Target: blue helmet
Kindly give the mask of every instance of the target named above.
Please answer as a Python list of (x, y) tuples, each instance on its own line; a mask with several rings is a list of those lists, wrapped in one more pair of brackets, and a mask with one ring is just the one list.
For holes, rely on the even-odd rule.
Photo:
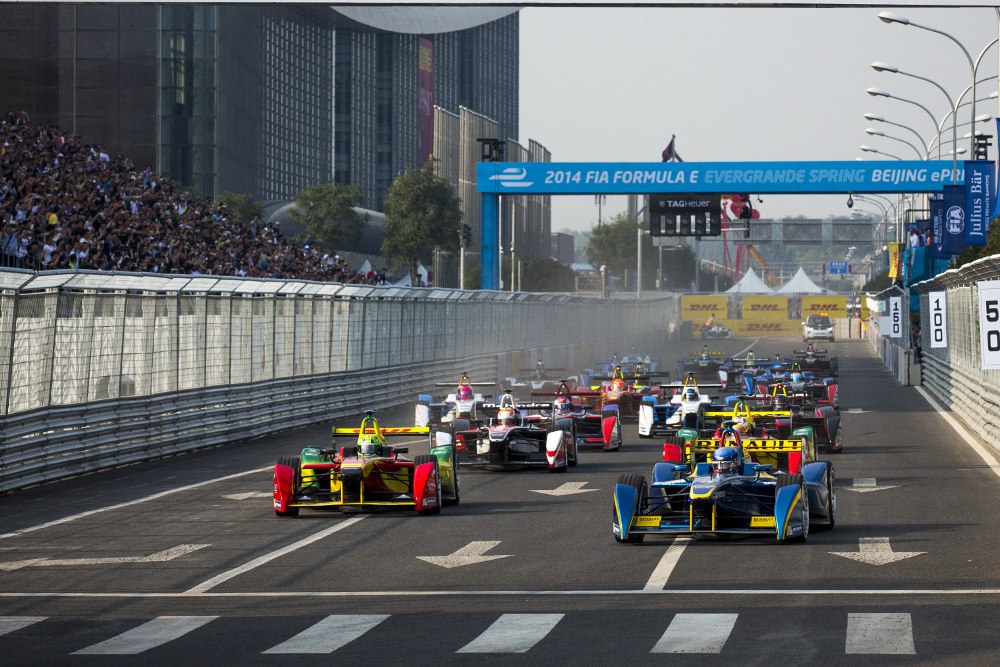
[(712, 458), (712, 463), (720, 475), (728, 475), (737, 474), (741, 471), (743, 463), (743, 455), (740, 449), (736, 447), (722, 447), (713, 451)]

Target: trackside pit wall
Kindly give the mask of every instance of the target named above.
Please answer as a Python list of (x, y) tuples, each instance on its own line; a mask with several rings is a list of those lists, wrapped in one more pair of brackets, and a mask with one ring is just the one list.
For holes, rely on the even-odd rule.
[[(913, 286), (913, 291), (919, 296), (920, 304), (922, 364), (922, 385), (946, 407), (950, 407), (965, 423), (967, 427), (996, 448), (1000, 447), (1000, 370), (983, 370), (980, 343), (980, 322), (978, 282), (1000, 279), (1000, 255), (993, 255), (945, 272)], [(946, 329), (947, 347), (931, 347), (932, 323), (928, 292), (945, 292)]]
[[(869, 342), (888, 370), (901, 385), (921, 385), (921, 367), (917, 363), (910, 337), (910, 327), (904, 293), (901, 287), (894, 286), (875, 294), (866, 296), (871, 318), (863, 324)], [(889, 308), (889, 300), (892, 296), (903, 299), (903, 318), (902, 335), (897, 338), (891, 337), (887, 326), (883, 328)]]
[(592, 350), (617, 349), (645, 336), (663, 338), (674, 312), (671, 301), (605, 299), (567, 294), (534, 294), (199, 277), (2, 270), (0, 278), (0, 492), (63, 477), (193, 449), (237, 441), (354, 414), (363, 407), (382, 408), (409, 403), (432, 383), (452, 381), (467, 370), (476, 378), (498, 379), (510, 352), (541, 351), (549, 365), (581, 359)]

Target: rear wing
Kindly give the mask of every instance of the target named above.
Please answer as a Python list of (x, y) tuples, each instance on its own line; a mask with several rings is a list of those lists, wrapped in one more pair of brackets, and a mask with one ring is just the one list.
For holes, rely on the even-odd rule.
[[(397, 437), (417, 435), (429, 435), (431, 431), (430, 427), (408, 426), (410, 427), (379, 427), (379, 430), (383, 436), (390, 437)], [(332, 434), (334, 438), (351, 436), (356, 437), (364, 433), (374, 434), (375, 430), (371, 428), (338, 428), (332, 429)]]
[[(781, 470), (791, 473), (799, 473), (804, 462), (805, 450), (804, 439), (774, 439), (748, 438), (742, 440), (742, 447), (745, 456), (755, 459), (762, 463), (770, 464), (773, 470)], [(735, 446), (735, 443), (719, 439), (694, 439), (687, 445), (688, 455), (688, 460), (693, 469), (697, 462), (710, 460), (712, 452), (723, 446)]]

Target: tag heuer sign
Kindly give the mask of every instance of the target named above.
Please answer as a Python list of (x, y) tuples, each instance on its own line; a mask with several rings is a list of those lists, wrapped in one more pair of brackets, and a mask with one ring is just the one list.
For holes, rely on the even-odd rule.
[(652, 236), (717, 236), (721, 234), (721, 194), (679, 194), (652, 194), (648, 196), (648, 207), (650, 223), (650, 232)]

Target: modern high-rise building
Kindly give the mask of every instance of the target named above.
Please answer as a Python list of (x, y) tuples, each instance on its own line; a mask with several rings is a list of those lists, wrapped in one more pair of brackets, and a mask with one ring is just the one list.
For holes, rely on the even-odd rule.
[(117, 153), (128, 154), (137, 166), (148, 166), (209, 198), (226, 191), (248, 193), (263, 201), (287, 201), (307, 185), (332, 182), (357, 184), (364, 195), (362, 206), (378, 210), (394, 176), (422, 165), (432, 152), (434, 105), (457, 113), (463, 105), (498, 122), (503, 137), (518, 137), (518, 10), (493, 7), (369, 7), (312, 5), (0, 3), (0, 111), (26, 111), (34, 122), (52, 124)]

